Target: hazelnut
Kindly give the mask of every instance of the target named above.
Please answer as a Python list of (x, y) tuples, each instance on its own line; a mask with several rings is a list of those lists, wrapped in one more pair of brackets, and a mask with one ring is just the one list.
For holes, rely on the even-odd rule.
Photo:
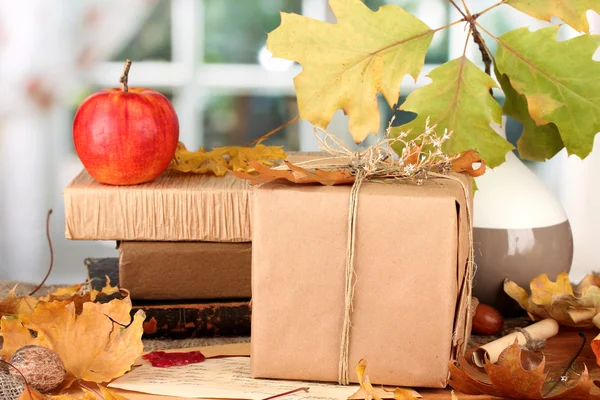
[(29, 345), (18, 349), (13, 355), (10, 362), (18, 371), (11, 368), (9, 373), (21, 379), (24, 377), (27, 383), (33, 388), (43, 393), (50, 392), (59, 386), (63, 381), (66, 375), (66, 371), (63, 363), (59, 356), (54, 351), (44, 347), (35, 345)]

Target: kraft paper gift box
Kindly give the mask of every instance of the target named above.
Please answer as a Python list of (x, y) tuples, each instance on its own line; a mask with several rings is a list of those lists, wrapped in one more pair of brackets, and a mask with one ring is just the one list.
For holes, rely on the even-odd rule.
[[(354, 293), (350, 317), (348, 370), (350, 382), (357, 382), (355, 368), (361, 358), (368, 360), (367, 374), (375, 384), (440, 388), (447, 386), (448, 362), (463, 350), (471, 327), (467, 317), (470, 294), (466, 285), (470, 224), (467, 217), (465, 190), (459, 182), (449, 179), (429, 179), (420, 186), (407, 182), (363, 182), (358, 195), (354, 272)], [(252, 322), (251, 356), (253, 377), (338, 382), (345, 303), (345, 267), (348, 233), (348, 209), (351, 186), (326, 186), (271, 183), (256, 188), (253, 213)], [(470, 177), (455, 174), (462, 181), (470, 194)]]
[(127, 288), (134, 300), (228, 299), (239, 298), (251, 298), (251, 259), (252, 243), (182, 242), (124, 242), (118, 243), (119, 257), (119, 278), (120, 286)]

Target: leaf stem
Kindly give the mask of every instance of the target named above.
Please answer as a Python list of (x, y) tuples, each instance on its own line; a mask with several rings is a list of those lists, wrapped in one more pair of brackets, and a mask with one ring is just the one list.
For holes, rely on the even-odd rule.
[(468, 45), (470, 37), (473, 33), (473, 25), (471, 24), (469, 24), (469, 31), (468, 31), (464, 46), (463, 51), (462, 57), (465, 57), (466, 55)]
[(501, 0), (501, 1), (491, 6), (476, 14), (477, 16), (478, 17), (484, 14), (501, 5), (502, 5), (508, 1), (506, 0)]
[(485, 29), (482, 25), (475, 21), (475, 25), (485, 33), (491, 37), (493, 39), (497, 41), (499, 41), (498, 37), (497, 37), (489, 32), (489, 31)]
[(464, 8), (467, 15), (467, 16), (471, 17), (471, 14), (465, 1), (466, 0), (462, 0), (462, 3)]
[(466, 21), (463, 19), (461, 19), (445, 25), (435, 29), (431, 31), (434, 33), (458, 24)]
[(52, 209), (49, 209), (46, 220), (46, 234), (49, 247), (50, 257), (50, 261), (48, 270), (46, 275), (42, 281), (29, 295), (30, 297), (37, 292), (45, 283), (49, 277), (52, 271), (54, 262), (54, 255), (52, 243), (50, 233), (50, 218), (53, 211)]
[(469, 19), (468, 18), (467, 16), (460, 7), (456, 4), (454, 0), (449, 0), (449, 1), (452, 5), (463, 17), (465, 21)]
[(289, 126), (296, 122), (299, 118), (299, 115), (297, 115), (291, 119), (278, 127), (272, 130), (256, 139), (249, 143), (246, 147), (251, 147), (259, 144), (272, 135)]

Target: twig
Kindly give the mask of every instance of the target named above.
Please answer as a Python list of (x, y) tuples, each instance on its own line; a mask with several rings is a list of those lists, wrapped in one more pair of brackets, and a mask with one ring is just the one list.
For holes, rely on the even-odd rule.
[(247, 145), (247, 147), (251, 147), (259, 144), (266, 139), (274, 134), (287, 127), (294, 123), (299, 119), (299, 115), (297, 115), (285, 123), (254, 140)]
[(45, 283), (50, 275), (52, 271), (54, 262), (54, 255), (52, 243), (50, 233), (50, 217), (52, 213), (52, 209), (49, 210), (47, 214), (46, 225), (46, 234), (48, 242), (50, 255), (50, 261), (48, 270), (46, 275), (42, 281), (29, 295), (30, 297), (37, 292)]
[[(471, 25), (473, 37), (474, 42), (478, 45), (479, 50), (482, 56), (482, 60), (485, 66), (485, 72), (491, 77), (491, 69), (492, 59), (490, 55), (486, 46), (483, 38), (477, 29), (476, 25), (473, 22)], [(492, 89), (489, 90), (493, 97)]]
[(545, 397), (555, 389), (557, 385), (561, 382), (561, 377), (566, 376), (569, 370), (573, 365), (580, 355), (585, 346), (585, 345), (587, 341), (585, 334), (583, 332), (579, 332), (578, 334), (583, 340), (576, 354), (570, 360), (562, 374), (561, 374), (559, 378), (547, 391), (543, 396), (544, 397)]
[(298, 392), (302, 391), (307, 392), (309, 391), (309, 387), (302, 387), (290, 391), (272, 396), (262, 399), (263, 400), (269, 400), (281, 397)]

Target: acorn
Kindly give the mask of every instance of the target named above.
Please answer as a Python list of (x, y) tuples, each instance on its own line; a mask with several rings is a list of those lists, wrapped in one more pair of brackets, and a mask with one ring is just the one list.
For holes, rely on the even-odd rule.
[(17, 371), (13, 368), (9, 369), (11, 374), (21, 379), (25, 378), (26, 382), (33, 388), (42, 393), (47, 393), (57, 388), (64, 380), (66, 373), (64, 365), (57, 353), (50, 349), (41, 346), (33, 345), (28, 345), (17, 350), (13, 355), (9, 363), (19, 371)]
[(502, 329), (504, 325), (504, 320), (501, 314), (491, 306), (479, 303), (477, 306), (472, 320), (472, 329), (473, 333), (481, 335), (494, 335), (499, 333)]

